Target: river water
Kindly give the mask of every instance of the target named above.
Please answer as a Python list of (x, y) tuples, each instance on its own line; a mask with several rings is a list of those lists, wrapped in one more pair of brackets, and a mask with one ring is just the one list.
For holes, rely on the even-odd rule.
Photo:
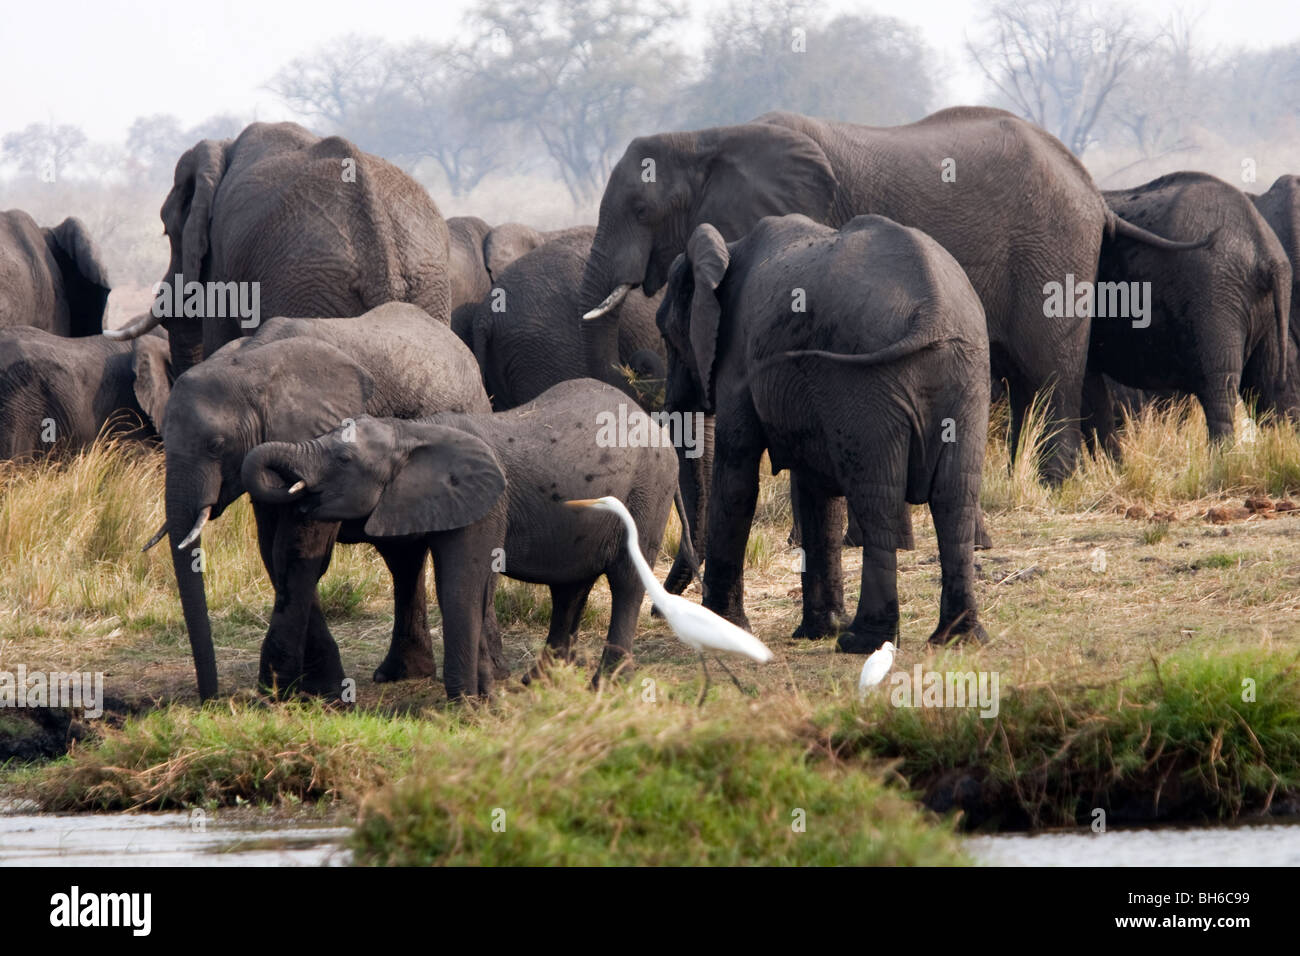
[[(348, 828), (280, 820), (266, 821), (249, 814), (192, 816), (188, 813), (50, 815), (33, 813), (13, 804), (0, 807), (0, 866), (264, 866), (346, 866), (350, 854), (343, 846)], [(998, 866), (1300, 866), (1300, 821), (1227, 827), (1115, 829), (1099, 834), (1078, 831), (967, 837), (966, 848), (977, 864)]]

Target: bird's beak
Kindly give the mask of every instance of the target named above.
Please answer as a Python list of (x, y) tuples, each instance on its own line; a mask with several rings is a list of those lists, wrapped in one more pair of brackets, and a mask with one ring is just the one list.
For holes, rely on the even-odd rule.
[(586, 508), (594, 505), (597, 503), (597, 499), (578, 499), (564, 502), (565, 506), (570, 508), (577, 509)]

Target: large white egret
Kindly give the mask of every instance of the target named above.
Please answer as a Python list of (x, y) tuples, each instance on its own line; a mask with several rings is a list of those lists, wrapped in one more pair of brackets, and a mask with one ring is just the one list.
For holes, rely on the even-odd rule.
[(864, 696), (870, 688), (879, 684), (892, 669), (896, 648), (892, 642), (886, 641), (881, 647), (870, 655), (865, 662), (861, 672), (858, 687), (859, 697)]
[[(626, 531), (626, 547), (633, 564), (653, 603), (679, 639), (699, 654), (705, 681), (698, 703), (703, 703), (710, 681), (704, 652), (740, 654), (762, 664), (772, 660), (773, 653), (756, 637), (711, 611), (680, 596), (668, 593), (656, 578), (640, 550), (638, 530), (632, 517), (618, 497), (607, 496), (597, 499), (582, 499), (565, 502), (568, 507), (608, 512), (618, 516)], [(715, 657), (737, 686), (744, 693), (744, 688), (721, 660)]]

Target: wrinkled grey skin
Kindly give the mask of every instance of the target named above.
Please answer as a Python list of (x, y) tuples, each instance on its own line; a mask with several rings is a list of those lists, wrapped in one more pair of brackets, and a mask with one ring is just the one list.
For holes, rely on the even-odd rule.
[[(634, 138), (612, 173), (601, 201), (598, 230), (582, 285), (580, 309), (590, 310), (622, 284), (638, 285), (650, 295), (665, 283), (670, 265), (698, 224), (711, 222), (728, 242), (742, 237), (764, 216), (798, 213), (835, 227), (860, 214), (875, 213), (926, 231), (962, 264), (986, 311), (993, 373), (1011, 382), (1013, 448), (1034, 394), (1052, 383), (1048, 414), (1064, 425), (1044, 457), (1047, 476), (1059, 480), (1071, 471), (1079, 444), (1079, 408), (1089, 331), (1087, 317), (1045, 320), (1043, 287), (1047, 281), (1093, 280), (1102, 237), (1117, 231), (1167, 245), (1161, 238), (1134, 229), (1110, 212), (1084, 166), (1049, 133), (1002, 110), (960, 106), (899, 127), (870, 127), (774, 112), (742, 125)], [(617, 347), (617, 319), (609, 317), (584, 324), (584, 345), (589, 375), (620, 385), (609, 369)], [(944, 182), (945, 160), (951, 160), (956, 181)], [(654, 160), (654, 182), (644, 182), (647, 160)]]
[[(668, 409), (716, 411), (714, 476), (709, 504), (704, 606), (745, 627), (743, 588), (745, 551), (757, 497), (760, 457), (767, 450), (774, 470), (791, 469), (805, 552), (802, 621), (793, 636), (819, 638), (839, 632), (844, 608), (838, 496), (846, 496), (865, 536), (860, 600), (855, 618), (839, 637), (839, 650), (864, 654), (898, 638), (896, 551), (911, 536), (907, 504), (929, 502), (938, 538), (943, 581), (938, 625), (931, 642), (983, 636), (975, 602), (973, 559), (989, 404), (989, 361), (985, 317), (978, 297), (958, 263), (926, 234), (878, 216), (857, 217), (837, 231), (802, 216), (763, 218), (743, 239), (729, 244), (707, 223), (692, 234), (685, 255), (673, 265), (657, 321), (669, 346)], [(806, 313), (794, 312), (794, 290), (806, 294)]]
[[(495, 410), (509, 409), (527, 402), (561, 381), (585, 376), (580, 328), (573, 318), (578, 288), (595, 231), (595, 226), (571, 230), (526, 254), (494, 274), (493, 292), (473, 307), (472, 346)], [(629, 299), (620, 306), (618, 363), (635, 366), (644, 390), (639, 392), (641, 404), (649, 409), (662, 386), (664, 370), (664, 348), (654, 319), (660, 296)]]
[(1293, 273), (1285, 250), (1272, 229), (1243, 193), (1231, 185), (1205, 173), (1180, 171), (1127, 190), (1106, 191), (1106, 200), (1122, 218), (1157, 233), (1186, 235), (1214, 233), (1207, 247), (1189, 252), (1168, 252), (1119, 236), (1104, 242), (1098, 268), (1098, 282), (1150, 282), (1150, 326), (1136, 329), (1132, 315), (1092, 318), (1086, 402), (1101, 441), (1112, 445), (1116, 410), (1101, 373), (1132, 389), (1177, 391), (1196, 395), (1204, 410), (1211, 439), (1232, 439), (1234, 410), (1239, 394), (1259, 398), (1261, 408), (1275, 408), (1286, 372)]
[[(446, 410), (487, 412), (490, 408), (472, 355), (449, 329), (410, 304), (388, 303), (358, 318), (269, 319), (253, 337), (232, 342), (176, 380), (164, 421), (167, 523), (178, 587), (197, 670), (200, 696), (205, 699), (217, 694), (217, 677), (202, 574), (193, 565), (201, 540), (177, 550), (206, 507), (214, 519), (245, 491), (239, 474), (247, 451), (266, 441), (303, 441), (365, 414), (415, 418)], [(307, 521), (291, 506), (254, 505), (261, 554), (277, 593), (259, 669), (260, 686), (338, 697), (343, 675), (337, 647), (325, 624), (315, 586), (327, 568), (334, 543), (370, 540), (362, 527)], [(395, 617), (392, 644), (374, 679), (391, 680), (435, 673), (425, 611), (422, 550), (401, 542), (376, 542), (394, 578)]]
[[(337, 136), (322, 139), (294, 123), (252, 123), (234, 140), (203, 140), (185, 153), (177, 163), (174, 184), (159, 213), (171, 245), (171, 260), (163, 280), (170, 284), (179, 272), (188, 281), (260, 282), (260, 316), (357, 316), (388, 301), (408, 302), (420, 307), (435, 322), (450, 323), (449, 241), (446, 223), (425, 190), (398, 168)], [(230, 340), (255, 332), (232, 317), (162, 319), (171, 337), (173, 366), (179, 375)], [(128, 337), (152, 326), (158, 320), (146, 312), (110, 337)]]
[[(296, 500), (312, 518), (364, 522), (367, 532), (427, 546), (433, 554), (445, 645), (444, 678), (449, 698), (489, 694), (493, 672), (483, 661), (495, 583), (494, 558), (500, 557), (508, 577), (550, 586), (552, 618), (544, 657), (569, 658), (589, 592), (601, 574), (606, 575), (612, 595), (611, 621), (597, 679), (629, 660), (644, 588), (626, 551), (622, 526), (613, 516), (572, 511), (564, 501), (613, 495), (624, 501), (637, 524), (642, 554), (653, 568), (676, 487), (676, 459), (670, 447), (599, 447), (598, 416), (628, 402), (623, 392), (588, 379), (561, 382), (523, 407), (490, 415), (442, 413), (417, 422), (363, 417), (357, 420), (355, 442), (347, 443), (339, 429), (308, 442), (265, 444), (253, 450), (244, 462), (244, 479), (254, 499), (271, 503)], [(287, 490), (300, 479), (307, 489), (292, 498)]]
[(451, 317), (452, 328), (468, 346), (472, 341), (472, 321), (475, 308), (491, 289), (494, 276), (498, 275), (512, 262), (552, 239), (565, 237), (575, 230), (540, 231), (520, 223), (505, 223), (493, 228), (479, 217), (451, 217), (447, 222), (450, 237)]
[(171, 387), (168, 344), (164, 335), (147, 335), (133, 342), (111, 342), (99, 336), (65, 338), (37, 328), (0, 329), (0, 460), (26, 459), (69, 454), (89, 445), (100, 435), (145, 440), (158, 438)]
[(1286, 382), (1277, 395), (1275, 409), (1294, 418), (1300, 418), (1300, 177), (1288, 174), (1279, 177), (1265, 194), (1258, 195), (1248, 194), (1249, 198), (1270, 226), (1286, 252), (1292, 270), (1291, 311), (1289, 320), (1288, 371)]
[(99, 252), (81, 220), (71, 216), (55, 227), (41, 228), (22, 210), (0, 211), (0, 327), (31, 326), (62, 336), (86, 336), (100, 334), (110, 284)]

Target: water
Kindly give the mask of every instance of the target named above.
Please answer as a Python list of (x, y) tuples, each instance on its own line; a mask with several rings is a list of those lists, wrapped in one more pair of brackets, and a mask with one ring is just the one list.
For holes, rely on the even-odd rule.
[(208, 814), (202, 831), (195, 830), (190, 813), (104, 814), (53, 815), (25, 813), (0, 807), (0, 866), (320, 866), (347, 865), (350, 854), (340, 845), (350, 831), (345, 827), (256, 822), (224, 823), (217, 814)]
[(1090, 831), (1050, 832), (1033, 835), (1015, 834), (969, 837), (965, 842), (969, 854), (980, 864), (999, 866), (1300, 866), (1300, 824), (1294, 822), (1227, 827), (1114, 829), (1096, 835)]

